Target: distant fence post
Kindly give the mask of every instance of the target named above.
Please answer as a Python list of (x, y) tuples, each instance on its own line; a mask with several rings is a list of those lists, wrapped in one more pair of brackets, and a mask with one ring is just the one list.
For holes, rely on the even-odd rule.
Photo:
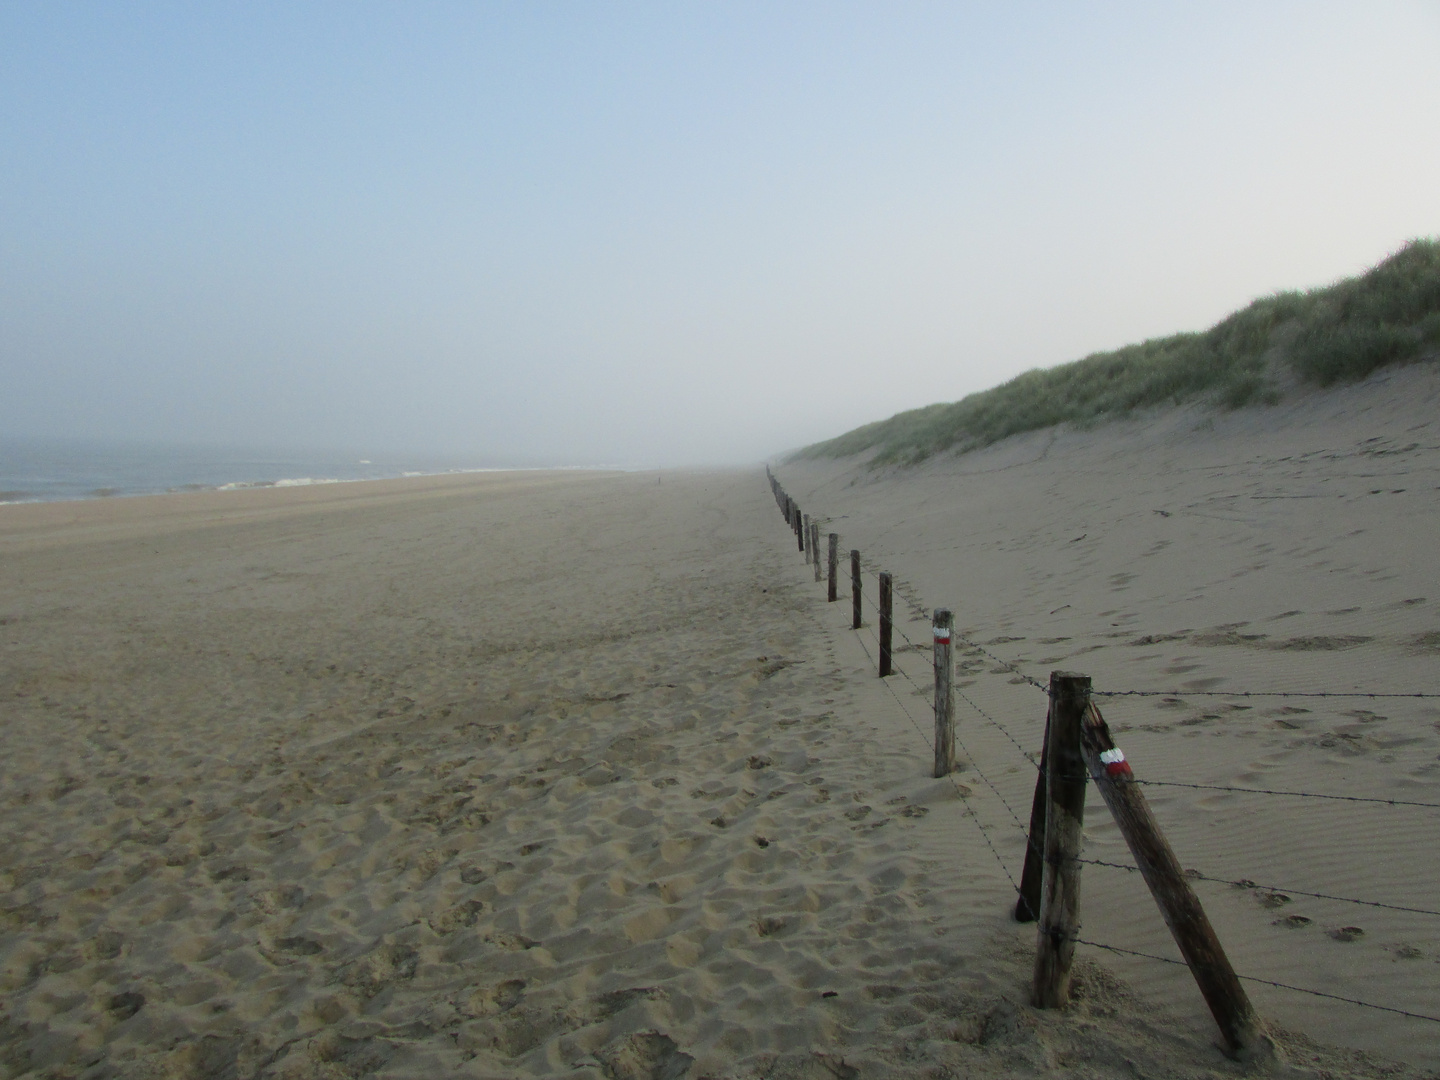
[(822, 579), (822, 564), (820, 553), (819, 536), (820, 536), (818, 520), (813, 520), (811, 526), (810, 541), (812, 560), (814, 571), (814, 579), (818, 584)]
[(1048, 708), (1031, 811), (1025, 860), (1014, 915), (1016, 922), (1026, 923), (1036, 921), (1040, 908), (1047, 800), (1046, 774), (1048, 758), (1050, 716)]
[(802, 521), (802, 533), (801, 550), (804, 552), (806, 564), (810, 564), (813, 552), (813, 544), (811, 541), (811, 518), (809, 514), (804, 514)]
[(837, 598), (837, 588), (838, 534), (831, 532), (828, 536), (828, 555), (827, 602), (835, 602)]
[(1089, 702), (1090, 677), (1053, 670), (1050, 681), (1050, 723), (1047, 765), (1047, 801), (1043, 874), (1031, 1003), (1040, 1008), (1061, 1008), (1069, 1002), (1069, 977), (1079, 922), (1081, 867), (1077, 861), (1081, 845), (1086, 783), (1081, 745), (1082, 716)]
[(1108, 726), (1094, 703), (1087, 703), (1080, 732), (1080, 749), (1089, 773), (1107, 804), (1219, 1028), (1229, 1056), (1248, 1060), (1274, 1057), (1274, 1046), (1264, 1031), (1193, 889), (1185, 878), (1179, 862), (1159, 828), (1123, 754), (1115, 748)]
[(851, 582), (852, 590), (852, 629), (859, 629), (862, 624), (862, 586), (860, 560), (860, 553), (858, 549), (852, 549), (850, 553)]
[(890, 573), (883, 572), (879, 574), (879, 604), (880, 608), (879, 623), (879, 677), (890, 676), (892, 669), (892, 578)]
[(948, 775), (954, 768), (954, 748), (955, 736), (954, 717), (952, 644), (953, 614), (944, 608), (935, 610), (933, 618), (933, 656), (935, 687), (935, 700), (934, 777), (939, 778)]

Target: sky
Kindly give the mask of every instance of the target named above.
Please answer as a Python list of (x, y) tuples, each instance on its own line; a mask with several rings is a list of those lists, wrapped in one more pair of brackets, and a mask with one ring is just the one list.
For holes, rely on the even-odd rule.
[(486, 461), (657, 466), (751, 462), (923, 404), (957, 399), (1021, 373), (1153, 336), (1206, 327), (1257, 296), (1358, 274), (1413, 238), (1440, 232), (1440, 2), (943, 3), (875, 2), (172, 3), (0, 0), (0, 437), (77, 437), (462, 454)]

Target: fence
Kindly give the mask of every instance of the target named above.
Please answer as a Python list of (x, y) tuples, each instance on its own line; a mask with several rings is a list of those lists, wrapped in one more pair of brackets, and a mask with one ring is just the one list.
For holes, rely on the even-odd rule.
[[(1170, 787), (1271, 797), (1440, 810), (1439, 802), (1139, 778), (1114, 742), (1096, 699), (1141, 697), (1322, 698), (1440, 698), (1429, 692), (1094, 690), (1087, 676), (1055, 671), (1046, 686), (969, 637), (955, 633), (949, 610), (929, 611), (910, 597), (911, 614), (931, 619), (931, 641), (918, 644), (894, 624), (895, 579), (850, 550), (851, 629), (861, 630), (867, 602), (875, 617), (875, 653), (860, 639), (880, 678), (897, 675), (932, 701), (933, 733), (929, 733), (889, 683), (885, 684), (896, 704), (934, 753), (934, 776), (953, 776), (957, 750), (1025, 836), (1025, 861), (1018, 880), (976, 816), (981, 836), (1017, 894), (1012, 917), (1021, 922), (1037, 921), (1037, 946), (1031, 1001), (1042, 1009), (1062, 1006), (1068, 999), (1070, 969), (1076, 944), (1153, 961), (1188, 966), (1214, 1018), (1227, 1053), (1241, 1059), (1270, 1058), (1275, 1051), (1241, 984), (1254, 983), (1440, 1025), (1440, 1016), (1234, 971), (1190, 881), (1221, 883), (1288, 900), (1292, 895), (1439, 918), (1435, 906), (1392, 903), (1212, 875), (1182, 868), (1145, 800), (1144, 789)], [(1182, 955), (1181, 961), (1079, 936), (1080, 870), (1087, 865), (1141, 873)], [(1045, 734), (1037, 753), (954, 684), (956, 646), (996, 663), (995, 670), (1046, 694)], [(1036, 774), (1029, 823), (1023, 822), (958, 736), (954, 710), (957, 696), (974, 715), (999, 732)], [(827, 533), (822, 576), (819, 516), (805, 515), (767, 467), (772, 492), (818, 582), (827, 581), (827, 601), (837, 601), (839, 535)], [(1081, 852), (1081, 826), (1086, 790), (1092, 784), (1102, 796), (1130, 850), (1134, 864), (1087, 858)], [(894, 662), (894, 637), (897, 633), (912, 653), (930, 652), (934, 673), (927, 687)], [(876, 578), (874, 601), (863, 587), (867, 571)]]

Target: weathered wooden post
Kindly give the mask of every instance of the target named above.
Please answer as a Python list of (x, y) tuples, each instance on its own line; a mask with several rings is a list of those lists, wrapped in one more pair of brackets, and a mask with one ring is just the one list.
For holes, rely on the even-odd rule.
[(883, 678), (890, 675), (892, 671), (892, 581), (890, 572), (881, 572), (879, 576), (879, 676)]
[(859, 629), (862, 624), (862, 588), (860, 558), (860, 553), (858, 549), (852, 549), (850, 553), (850, 560), (852, 595), (852, 629)]
[(1053, 670), (1050, 681), (1050, 716), (1046, 782), (1047, 792), (1044, 863), (1031, 1003), (1040, 1008), (1060, 1008), (1069, 1002), (1069, 977), (1079, 922), (1081, 866), (1077, 861), (1081, 845), (1086, 781), (1081, 746), (1082, 716), (1089, 703), (1090, 677)]
[(814, 571), (814, 579), (818, 584), (822, 579), (822, 564), (820, 553), (819, 536), (820, 536), (818, 520), (811, 522), (811, 533), (810, 533), (812, 560)]
[(804, 514), (802, 524), (802, 534), (801, 549), (805, 555), (805, 560), (808, 565), (812, 561), (813, 547), (811, 540), (811, 518), (809, 514)]
[(827, 602), (835, 602), (837, 598), (838, 543), (839, 539), (838, 534), (831, 532), (828, 536), (828, 555)]
[(792, 502), (792, 523), (793, 529), (797, 538), (797, 548), (803, 553), (805, 546), (802, 517), (800, 509), (796, 503)]
[(1016, 921), (1026, 923), (1036, 921), (1040, 909), (1047, 796), (1046, 779), (1049, 739), (1049, 714), (1047, 709), (1044, 733), (1031, 811), (1025, 859), (1014, 915)]
[(1221, 1032), (1227, 1054), (1244, 1060), (1273, 1058), (1276, 1050), (1265, 1032), (1176, 856), (1161, 832), (1125, 757), (1115, 746), (1108, 727), (1094, 703), (1086, 703), (1080, 733), (1080, 748), (1086, 767), (1109, 808)]
[(934, 755), (934, 777), (939, 778), (948, 775), (954, 768), (954, 746), (955, 738), (954, 717), (952, 639), (953, 619), (952, 612), (944, 608), (935, 610), (933, 618), (933, 655), (935, 690), (934, 706), (935, 720)]

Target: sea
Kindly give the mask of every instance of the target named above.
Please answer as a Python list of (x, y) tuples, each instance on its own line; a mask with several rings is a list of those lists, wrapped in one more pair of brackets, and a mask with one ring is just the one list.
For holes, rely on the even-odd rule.
[(303, 450), (262, 450), (254, 448), (69, 439), (0, 438), (0, 504), (45, 501), (111, 498), (163, 493), (240, 490), (270, 487), (288, 487), (450, 473), (498, 471), (542, 467), (529, 463), (494, 461), (479, 457)]

